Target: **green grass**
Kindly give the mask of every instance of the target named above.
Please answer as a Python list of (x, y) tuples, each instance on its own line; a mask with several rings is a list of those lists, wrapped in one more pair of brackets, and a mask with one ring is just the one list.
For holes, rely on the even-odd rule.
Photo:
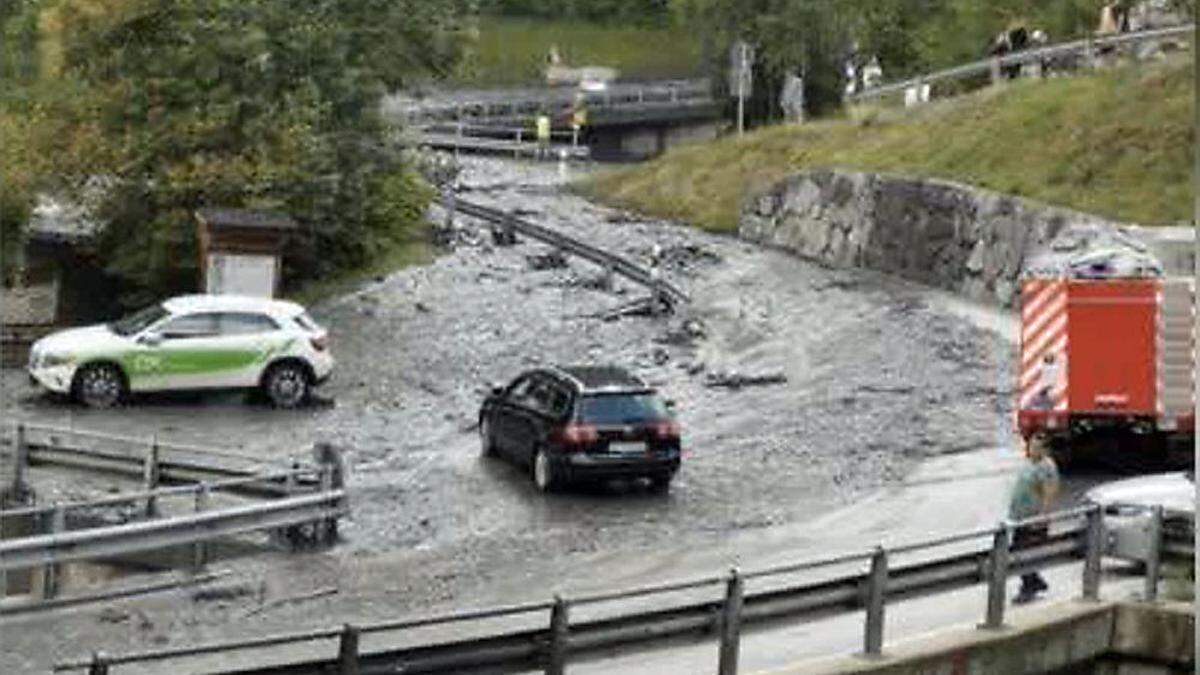
[(714, 231), (735, 231), (742, 199), (792, 173), (806, 169), (831, 168), (944, 178), (1129, 222), (1160, 224), (1191, 221), (1193, 205), (1193, 68), (1189, 62), (1109, 70), (1080, 77), (1020, 82), (937, 103), (919, 111), (872, 108), (851, 110), (845, 119), (820, 121), (801, 126), (778, 126), (706, 144), (681, 147), (646, 165), (597, 175), (578, 186), (580, 190), (610, 204), (687, 222)]
[(699, 47), (693, 35), (675, 28), (632, 27), (597, 25), (574, 21), (548, 21), (499, 17), (482, 17), (480, 21), (480, 34), (475, 53), (469, 56), (460, 84), (495, 85), (531, 84), (544, 82), (546, 58), (552, 45), (556, 45), (565, 63), (573, 67), (592, 65), (617, 68), (622, 78), (667, 78), (692, 76), (698, 71)]
[(308, 281), (284, 294), (287, 299), (309, 306), (317, 304), (323, 300), (350, 293), (372, 279), (389, 274), (405, 267), (428, 264), (435, 258), (435, 252), (429, 240), (427, 227), (406, 237), (391, 240), (390, 245), (373, 258), (370, 263), (357, 269), (344, 271), (330, 277)]

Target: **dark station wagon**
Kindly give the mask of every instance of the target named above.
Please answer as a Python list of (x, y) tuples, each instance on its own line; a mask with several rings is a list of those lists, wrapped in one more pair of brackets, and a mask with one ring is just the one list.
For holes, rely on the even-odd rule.
[(655, 491), (666, 491), (679, 468), (681, 453), (680, 428), (667, 403), (646, 383), (621, 368), (588, 366), (535, 369), (522, 374), (506, 386), (496, 386), (481, 406), (479, 425), (483, 455), (501, 455), (530, 470), (533, 481), (540, 491), (551, 491), (577, 481), (622, 478), (647, 478)]

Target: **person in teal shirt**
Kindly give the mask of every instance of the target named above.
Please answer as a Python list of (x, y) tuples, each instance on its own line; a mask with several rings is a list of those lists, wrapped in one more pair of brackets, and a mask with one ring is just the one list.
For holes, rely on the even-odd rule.
[[(1042, 431), (1031, 436), (1026, 445), (1027, 461), (1020, 470), (1010, 498), (1008, 516), (1010, 521), (1020, 521), (1051, 512), (1059, 487), (1059, 474), (1056, 464), (1050, 456), (1048, 438)], [(1019, 549), (1035, 545), (1046, 539), (1048, 532), (1048, 523), (1019, 526), (1013, 534), (1013, 549)], [(1037, 571), (1021, 575), (1021, 586), (1013, 602), (1020, 604), (1033, 600), (1039, 592), (1047, 590), (1048, 585)]]

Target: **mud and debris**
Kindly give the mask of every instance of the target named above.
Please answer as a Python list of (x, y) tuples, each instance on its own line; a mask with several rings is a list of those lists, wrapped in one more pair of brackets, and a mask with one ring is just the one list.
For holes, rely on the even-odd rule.
[[(606, 289), (602, 270), (577, 258), (531, 271), (530, 257), (547, 255), (545, 245), (523, 239), (509, 247), (457, 246), (426, 266), (401, 270), (343, 297), (312, 306), (310, 314), (329, 329), (337, 367), (320, 394), (338, 403), (284, 412), (231, 393), (203, 397), (140, 397), (123, 410), (90, 412), (35, 393), (19, 371), (4, 371), (3, 409), (9, 418), (237, 449), (275, 461), (308, 456), (314, 443), (329, 442), (345, 449), (351, 516), (340, 522), (341, 543), (330, 551), (290, 555), (279, 551), (227, 562), (248, 578), (285, 579), (300, 590), (336, 586), (340, 591), (304, 602), (282, 604), (252, 618), (264, 630), (291, 630), (335, 621), (385, 619), (442, 606), (470, 606), (537, 578), (542, 589), (588, 572), (591, 555), (635, 559), (645, 550), (719, 551), (733, 532), (805, 522), (888, 484), (898, 484), (924, 457), (1006, 442), (1010, 345), (923, 300), (924, 290), (873, 273), (832, 270), (731, 239), (598, 207), (564, 190), (558, 167), (468, 158), (459, 177), (472, 199), (496, 208), (536, 211), (539, 224), (645, 262), (656, 249), (663, 275), (693, 298), (670, 314), (632, 311), (646, 306), (647, 291), (619, 279)], [(537, 493), (525, 469), (481, 458), (475, 429), (479, 405), (493, 383), (505, 383), (529, 367), (580, 362), (628, 366), (675, 402), (687, 456), (669, 495), (651, 495), (636, 484), (615, 483), (548, 497)], [(47, 655), (75, 656), (80, 646), (131, 651), (169, 636), (172, 643), (229, 637), (243, 630), (235, 614), (259, 605), (257, 585), (248, 595), (220, 600), (231, 607), (218, 612), (210, 601), (159, 609), (148, 635), (100, 632), (97, 621), (62, 628), (77, 646), (31, 631), (12, 647), (20, 666), (45, 666)], [(458, 214), (454, 227), (471, 240), (489, 238), (489, 226)], [(66, 488), (41, 471), (38, 490), (49, 500)]]

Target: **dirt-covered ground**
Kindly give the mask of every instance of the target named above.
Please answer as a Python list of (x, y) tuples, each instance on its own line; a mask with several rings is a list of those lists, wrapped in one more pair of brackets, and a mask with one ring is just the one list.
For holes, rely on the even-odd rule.
[[(924, 458), (1009, 445), (1009, 343), (943, 310), (924, 289), (866, 272), (825, 269), (775, 251), (600, 207), (560, 190), (563, 174), (557, 166), (470, 160), (461, 198), (520, 210), (527, 218), (646, 263), (657, 257), (666, 275), (690, 292), (693, 303), (670, 318), (604, 318), (605, 312), (643, 296), (643, 290), (619, 279), (615, 291), (598, 290), (599, 269), (577, 259), (558, 269), (533, 270), (546, 248), (531, 241), (500, 249), (468, 219), (459, 219), (458, 245), (430, 266), (400, 271), (353, 294), (312, 308), (330, 332), (338, 370), (321, 392), (335, 403), (295, 412), (280, 412), (231, 396), (146, 398), (118, 411), (89, 412), (33, 393), (18, 370), (3, 372), (5, 417), (242, 449), (270, 458), (305, 453), (314, 441), (329, 441), (346, 450), (354, 515), (342, 524), (343, 542), (330, 552), (297, 556), (276, 553), (237, 563), (245, 578), (261, 578), (269, 597), (335, 584), (342, 592), (319, 601), (242, 617), (252, 595), (228, 600), (220, 612), (209, 602), (149, 609), (148, 628), (94, 618), (88, 609), (63, 616), (53, 640), (32, 628), (0, 625), (0, 672), (18, 672), (98, 646), (118, 651), (166, 643), (177, 644), (238, 633), (416, 612), (435, 606), (473, 606), (495, 583), (528, 584), (530, 594), (553, 585), (589, 555), (636, 557), (648, 549), (715, 550), (737, 532), (801, 524), (900, 480)], [(490, 382), (506, 381), (533, 364), (616, 363), (631, 367), (676, 400), (684, 431), (685, 463), (669, 495), (659, 496), (629, 484), (543, 497), (522, 470), (479, 456), (475, 422), (479, 403)], [(729, 389), (705, 386), (710, 376), (723, 373), (786, 375), (786, 383)], [(46, 499), (62, 495), (62, 478), (40, 486)]]

